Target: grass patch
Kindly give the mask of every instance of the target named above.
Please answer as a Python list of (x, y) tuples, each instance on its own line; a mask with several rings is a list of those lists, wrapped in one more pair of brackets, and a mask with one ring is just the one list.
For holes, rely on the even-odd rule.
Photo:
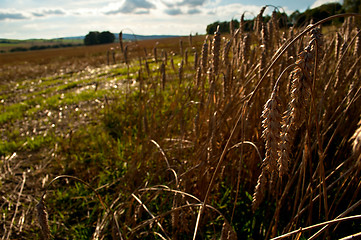
[(41, 135), (30, 137), (23, 138), (18, 135), (16, 136), (11, 137), (9, 140), (5, 141), (1, 140), (0, 145), (0, 156), (7, 156), (15, 152), (22, 151), (37, 151), (42, 148), (49, 145), (50, 144), (55, 141), (54, 137), (52, 134), (48, 134), (45, 136)]

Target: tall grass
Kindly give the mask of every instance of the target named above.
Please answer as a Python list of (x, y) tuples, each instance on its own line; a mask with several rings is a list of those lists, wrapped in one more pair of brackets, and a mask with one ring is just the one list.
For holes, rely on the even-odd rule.
[[(358, 123), (360, 119), (359, 65), (354, 63), (360, 61), (358, 46), (360, 33), (354, 22), (355, 14), (345, 15), (348, 24), (338, 29), (338, 33), (321, 32), (320, 23), (308, 26), (304, 29), (278, 29), (275, 13), (267, 24), (263, 19), (263, 10), (257, 17), (254, 32), (246, 32), (242, 29), (235, 30), (232, 35), (223, 37), (218, 31), (193, 50), (200, 53), (199, 63), (189, 64), (186, 41), (181, 41), (179, 52), (171, 59), (179, 64), (174, 70), (166, 57), (159, 58), (159, 45), (153, 48), (153, 56), (141, 56), (138, 80), (139, 85), (104, 110), (104, 130), (117, 141), (122, 160), (128, 166), (113, 193), (106, 192), (104, 197), (113, 196), (110, 205), (120, 225), (120, 237), (127, 239), (141, 238), (188, 239), (221, 237), (221, 239), (267, 239), (309, 225), (359, 213), (359, 178)], [(334, 226), (329, 225), (316, 233), (298, 232), (311, 239), (317, 236), (346, 236), (360, 230), (356, 225), (342, 224)], [(115, 228), (109, 215), (100, 214), (95, 229), (96, 236), (105, 236), (108, 229)], [(279, 36), (292, 36), (287, 39)]]
[[(122, 95), (105, 96), (106, 104), (95, 124), (84, 130), (67, 135), (60, 144), (60, 160), (52, 166), (61, 172), (52, 175), (70, 174), (93, 186), (90, 192), (79, 185), (51, 183), (38, 205), (44, 235), (62, 239), (64, 235), (98, 239), (267, 239), (282, 235), (308, 239), (319, 237), (340, 238), (359, 232), (358, 215), (360, 211), (360, 134), (359, 123), (361, 114), (359, 30), (354, 19), (361, 15), (349, 14), (335, 16), (301, 29), (278, 29), (276, 14), (266, 23), (263, 17), (264, 7), (255, 20), (255, 31), (245, 32), (242, 26), (225, 37), (217, 31), (206, 38), (175, 41), (173, 49), (156, 43), (145, 51), (138, 43), (122, 42), (128, 55), (120, 54), (124, 63), (113, 67), (126, 69), (127, 88)], [(345, 24), (332, 33), (322, 29), (322, 23), (337, 17), (345, 17)], [(90, 197), (93, 191), (109, 208), (102, 211)], [(85, 231), (84, 224), (71, 218), (82, 213), (90, 231)], [(315, 230), (312, 225), (322, 222), (323, 228)], [(84, 202), (75, 204), (78, 192)], [(48, 212), (44, 213), (46, 204)]]

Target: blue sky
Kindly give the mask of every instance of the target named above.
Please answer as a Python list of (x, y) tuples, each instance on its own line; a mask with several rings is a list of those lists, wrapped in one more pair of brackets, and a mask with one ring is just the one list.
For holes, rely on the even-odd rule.
[[(342, 2), (342, 0), (270, 0), (266, 1), (262, 0), (116, 0), (61, 0), (0, 0), (0, 38), (24, 39), (35, 38), (53, 38), (84, 35), (91, 31), (106, 31), (131, 33), (147, 35), (159, 34), (187, 35), (196, 33), (203, 34), (207, 25), (215, 21), (228, 21), (233, 18), (238, 20), (243, 12), (247, 11), (246, 18), (257, 14), (263, 5), (273, 5), (277, 7), (282, 7), (282, 10), (289, 14), (296, 10), (304, 11), (305, 9), (315, 7), (330, 2)], [(273, 11), (272, 7), (266, 11)]]

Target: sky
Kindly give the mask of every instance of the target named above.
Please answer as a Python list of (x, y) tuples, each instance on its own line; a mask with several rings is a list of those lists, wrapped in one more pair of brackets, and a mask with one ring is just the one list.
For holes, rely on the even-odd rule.
[(233, 19), (239, 19), (244, 12), (246, 18), (252, 18), (257, 15), (261, 8), (266, 5), (271, 5), (275, 7), (268, 7), (266, 13), (270, 13), (276, 7), (289, 14), (296, 10), (302, 11), (331, 2), (338, 2), (342, 4), (342, 0), (221, 0), (102, 0), (0, 0), (0, 38), (19, 39), (42, 38), (46, 39), (75, 36), (84, 36), (90, 31), (109, 31), (115, 33), (132, 33), (142, 35), (175, 35), (204, 34), (207, 25), (216, 21), (229, 21)]

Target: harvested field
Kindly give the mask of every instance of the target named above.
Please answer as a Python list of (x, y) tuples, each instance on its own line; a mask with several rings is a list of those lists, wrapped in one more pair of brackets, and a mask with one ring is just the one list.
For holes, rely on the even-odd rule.
[(259, 22), (258, 28), (250, 32), (243, 31), (242, 24), (229, 35), (223, 35), (216, 31), (214, 35), (155, 40), (124, 42), (124, 52), (117, 44), (15, 53), (0, 54), (1, 136), (0, 152), (1, 234), (4, 239), (192, 239), (282, 239), (290, 236), (295, 239), (340, 238), (360, 233), (360, 124), (361, 108), (360, 78), (361, 72), (360, 31), (356, 24), (357, 14), (345, 14), (329, 18), (345, 17), (345, 25), (323, 30), (321, 22), (299, 29), (279, 29), (275, 15), (267, 22)]

